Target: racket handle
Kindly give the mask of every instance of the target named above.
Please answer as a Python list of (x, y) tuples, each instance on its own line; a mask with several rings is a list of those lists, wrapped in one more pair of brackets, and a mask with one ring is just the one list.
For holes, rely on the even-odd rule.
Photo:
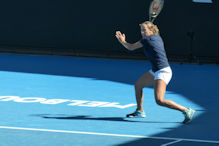
[(153, 23), (155, 19), (154, 17), (151, 21)]
[(152, 16), (150, 21), (153, 23), (156, 18), (156, 14), (155, 16)]

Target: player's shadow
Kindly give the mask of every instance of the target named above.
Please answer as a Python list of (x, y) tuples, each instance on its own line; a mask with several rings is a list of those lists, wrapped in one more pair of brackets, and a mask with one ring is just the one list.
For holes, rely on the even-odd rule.
[(155, 121), (140, 121), (132, 119), (130, 119), (122, 117), (93, 117), (85, 115), (74, 116), (70, 115), (58, 114), (59, 115), (43, 114), (36, 114), (34, 115), (30, 115), (33, 116), (38, 116), (42, 118), (48, 119), (52, 119), (69, 120), (92, 120), (103, 121), (107, 121), (124, 122), (130, 122), (134, 123), (132, 122), (141, 123), (181, 123), (179, 122), (171, 122)]

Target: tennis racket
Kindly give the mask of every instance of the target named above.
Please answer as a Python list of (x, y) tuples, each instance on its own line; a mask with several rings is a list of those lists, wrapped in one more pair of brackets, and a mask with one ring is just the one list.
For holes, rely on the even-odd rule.
[(153, 22), (157, 17), (161, 11), (163, 7), (164, 3), (164, 0), (153, 0), (150, 5), (149, 10), (149, 22), (150, 20), (153, 24)]

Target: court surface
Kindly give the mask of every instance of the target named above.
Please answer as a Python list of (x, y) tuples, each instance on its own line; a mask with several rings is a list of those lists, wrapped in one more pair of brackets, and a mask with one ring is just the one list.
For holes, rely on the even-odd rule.
[(120, 145), (146, 145), (150, 146), (157, 145), (169, 145), (173, 146), (177, 145), (196, 145), (205, 146), (219, 145), (219, 109), (218, 98), (219, 66), (213, 65), (202, 65), (170, 63), (173, 73), (173, 77), (167, 88), (166, 99), (170, 99), (184, 106), (195, 109), (196, 113), (192, 122), (186, 125), (182, 124), (183, 116), (180, 112), (162, 107), (156, 105), (153, 95), (153, 87), (144, 88), (144, 109), (147, 115), (146, 119), (126, 119), (125, 115), (132, 112), (136, 109), (134, 93), (134, 83), (141, 75), (150, 69), (150, 65), (147, 61), (117, 60), (86, 58), (60, 57), (52, 56), (40, 56), (0, 54), (0, 146), (46, 146), (50, 145), (55, 146), (76, 146), (93, 145), (97, 146)]

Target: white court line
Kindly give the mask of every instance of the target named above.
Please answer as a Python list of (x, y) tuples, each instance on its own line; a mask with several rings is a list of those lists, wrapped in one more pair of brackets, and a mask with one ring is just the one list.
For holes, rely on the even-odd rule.
[(74, 131), (60, 130), (44, 129), (29, 128), (17, 127), (0, 126), (0, 129), (7, 129), (20, 130), (33, 131), (50, 132), (63, 133), (80, 134), (93, 135), (110, 136), (120, 137), (137, 138), (145, 138), (165, 140), (173, 140), (177, 142), (181, 141), (185, 141), (200, 142), (214, 143), (218, 143), (219, 145), (219, 141), (202, 140), (194, 139), (190, 139), (176, 138), (160, 137), (141, 136), (139, 135), (126, 135), (118, 134), (102, 133), (90, 132)]
[(183, 140), (177, 140), (175, 141), (164, 144), (160, 145), (162, 146), (166, 146), (179, 142)]

